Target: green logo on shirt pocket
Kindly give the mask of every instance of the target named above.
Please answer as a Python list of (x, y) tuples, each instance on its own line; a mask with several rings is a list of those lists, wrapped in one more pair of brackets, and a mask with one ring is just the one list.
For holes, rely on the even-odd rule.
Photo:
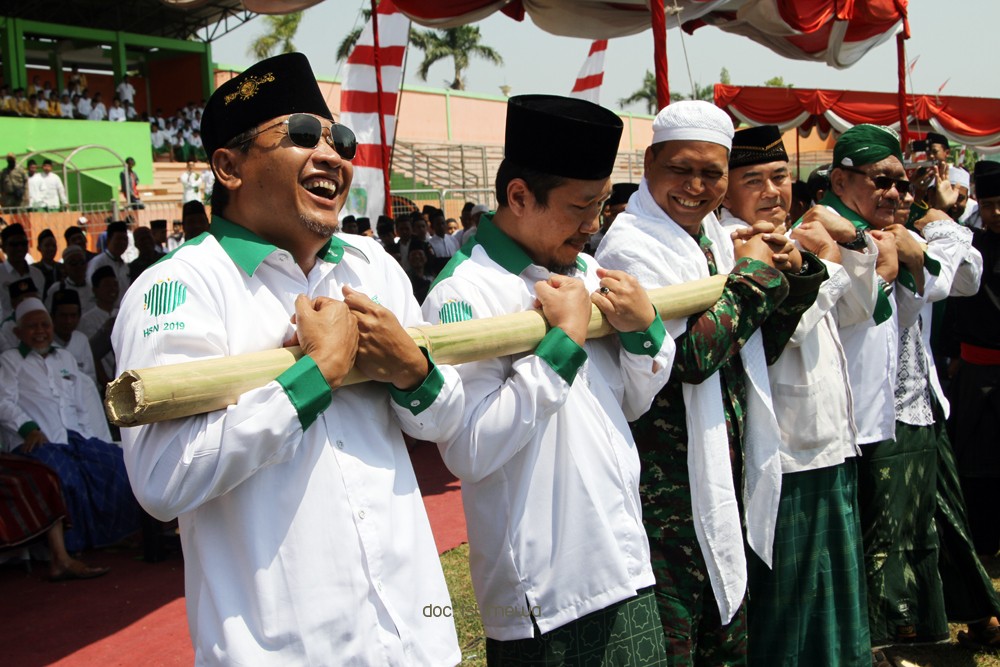
[(186, 301), (187, 286), (179, 281), (168, 278), (156, 282), (144, 296), (144, 308), (150, 316), (156, 317), (172, 312)]

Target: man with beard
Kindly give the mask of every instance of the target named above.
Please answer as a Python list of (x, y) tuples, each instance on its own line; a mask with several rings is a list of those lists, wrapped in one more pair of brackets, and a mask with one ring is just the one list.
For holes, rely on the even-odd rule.
[(653, 124), (653, 139), (645, 154), (643, 180), (597, 250), (600, 263), (634, 272), (645, 288), (678, 284), (719, 274), (729, 274), (721, 296), (706, 312), (664, 323), (678, 346), (669, 382), (657, 397), (653, 408), (631, 426), (642, 457), (643, 518), (652, 553), (658, 597), (671, 666), (746, 664), (745, 596), (747, 573), (742, 524), (750, 547), (769, 565), (781, 485), (780, 432), (772, 407), (765, 362), (776, 358), (795, 329), (800, 315), (813, 303), (822, 266), (817, 259), (804, 261), (799, 251), (767, 221), (760, 224), (734, 243), (713, 214), (726, 195), (733, 126), (727, 114), (708, 102), (674, 102), (659, 113)]
[[(487, 639), (487, 662), (492, 665), (603, 665), (643, 667), (666, 664), (663, 634), (652, 589), (653, 577), (639, 503), (639, 458), (626, 421), (643, 413), (669, 373), (674, 347), (648, 298), (631, 275), (603, 269), (580, 251), (598, 224), (598, 214), (611, 191), (610, 178), (623, 125), (614, 113), (591, 102), (547, 95), (525, 95), (508, 100), (504, 158), (496, 175), (497, 212), (480, 219), (474, 243), (465, 245), (440, 274), (422, 308), (430, 321), (450, 322), (496, 316), (540, 307), (551, 327), (533, 352), (460, 365), (467, 398), (462, 431), (438, 444), (446, 465), (461, 479), (470, 540), (472, 579)], [(620, 334), (599, 340), (586, 340), (593, 301)]]
[[(421, 440), (444, 440), (458, 427), (464, 407), (460, 382), (453, 369), (436, 367), (401, 327), (422, 322), (405, 273), (371, 238), (338, 236), (338, 216), (350, 188), (357, 140), (351, 130), (334, 122), (306, 57), (295, 52), (261, 61), (219, 87), (208, 103), (200, 126), (216, 179), (212, 197), (213, 221), (208, 229), (141, 274), (124, 299), (112, 337), (120, 369), (137, 368), (300, 345), (304, 356), (274, 381), (244, 393), (225, 410), (123, 430), (126, 464), (142, 505), (162, 521), (178, 517), (186, 568), (186, 599), (197, 664), (292, 664), (451, 665), (461, 659), (451, 616), (423, 614), (424, 607), (448, 607), (449, 597), (420, 493), (400, 429)], [(354, 364), (376, 382), (338, 388)]]
[[(829, 667), (867, 667), (872, 663), (867, 619), (863, 552), (857, 502), (856, 429), (853, 418), (846, 358), (838, 329), (872, 317), (876, 296), (874, 244), (870, 240), (854, 251), (835, 242), (832, 234), (848, 242), (855, 240), (855, 231), (850, 222), (817, 206), (795, 228), (790, 238), (802, 248), (813, 253), (808, 261), (821, 262), (824, 270), (813, 278), (821, 283), (816, 301), (802, 316), (794, 335), (768, 371), (774, 407), (781, 433), (782, 488), (771, 569), (753, 553), (748, 556), (748, 664), (752, 667), (776, 665), (825, 665)], [(721, 221), (724, 227), (744, 230), (760, 220), (783, 225), (790, 203), (792, 184), (780, 131), (772, 125), (740, 130), (735, 134), (729, 160), (729, 182)]]

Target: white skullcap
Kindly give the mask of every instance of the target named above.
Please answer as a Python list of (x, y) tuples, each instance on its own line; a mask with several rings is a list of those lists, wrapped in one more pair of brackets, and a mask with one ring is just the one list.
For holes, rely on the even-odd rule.
[(46, 308), (41, 300), (35, 297), (28, 297), (21, 302), (15, 309), (15, 321), (19, 323), (25, 314), (39, 310), (47, 312)]
[(948, 177), (950, 182), (954, 185), (962, 186), (968, 189), (970, 188), (970, 175), (968, 171), (960, 167), (953, 166), (949, 166), (949, 172)]
[(65, 260), (65, 258), (74, 254), (85, 254), (85, 252), (80, 246), (73, 244), (75, 245), (67, 245), (63, 251), (62, 256)]
[(489, 207), (484, 204), (476, 204), (471, 210), (470, 215), (479, 214), (489, 212)]
[(731, 119), (723, 110), (708, 102), (687, 100), (671, 103), (658, 113), (653, 123), (653, 144), (668, 141), (682, 140), (712, 142), (723, 146), (731, 151), (734, 129)]

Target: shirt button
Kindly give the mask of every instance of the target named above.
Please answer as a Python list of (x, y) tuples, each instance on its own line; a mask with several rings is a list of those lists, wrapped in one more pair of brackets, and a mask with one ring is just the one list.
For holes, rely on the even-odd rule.
[(363, 510), (359, 510), (358, 515), (360, 519), (364, 519), (366, 515), (366, 512), (362, 509)]
[(337, 440), (336, 443), (336, 447), (339, 449), (343, 449), (344, 447), (344, 442), (341, 440)]
[(411, 407), (419, 407), (420, 405), (420, 401), (418, 400), (412, 400), (410, 404)]
[(643, 343), (643, 347), (647, 349), (652, 347), (652, 343), (650, 341), (646, 341)]

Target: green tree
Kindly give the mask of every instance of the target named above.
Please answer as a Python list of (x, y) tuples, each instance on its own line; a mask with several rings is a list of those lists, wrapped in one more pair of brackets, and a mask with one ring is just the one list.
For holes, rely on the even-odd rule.
[(292, 41), (296, 33), (304, 12), (300, 11), (282, 15), (269, 15), (264, 17), (268, 32), (258, 37), (250, 44), (247, 54), (259, 60), (265, 59), (276, 53), (290, 53), (295, 51), (295, 47)]
[(793, 88), (794, 84), (786, 83), (781, 76), (775, 76), (765, 81), (763, 85), (767, 87), (776, 87)]
[(464, 74), (469, 66), (470, 58), (474, 56), (498, 65), (504, 64), (501, 55), (494, 49), (481, 43), (480, 27), (471, 25), (464, 25), (458, 27), (441, 30), (411, 31), (410, 40), (412, 44), (424, 52), (424, 58), (418, 68), (417, 73), (421, 80), (426, 81), (430, 69), (437, 61), (452, 57), (454, 64), (454, 78), (449, 87), (454, 90), (465, 90)]
[(685, 100), (698, 100), (712, 102), (714, 101), (714, 85), (710, 84), (702, 87), (697, 81), (694, 84), (695, 90), (686, 94), (678, 92), (671, 92), (671, 102)]
[(336, 57), (338, 61), (346, 60), (354, 46), (360, 38), (363, 28), (370, 19), (372, 13), (370, 9), (361, 9), (364, 20), (362, 26), (354, 29), (346, 35), (339, 45), (336, 53)]
[(644, 103), (648, 114), (653, 115), (657, 110), (657, 95), (655, 75), (648, 69), (645, 73), (641, 87), (626, 97), (618, 100), (620, 108), (637, 103)]
[(730, 75), (727, 68), (723, 67), (720, 72), (720, 83), (726, 85), (731, 85), (731, 80)]

